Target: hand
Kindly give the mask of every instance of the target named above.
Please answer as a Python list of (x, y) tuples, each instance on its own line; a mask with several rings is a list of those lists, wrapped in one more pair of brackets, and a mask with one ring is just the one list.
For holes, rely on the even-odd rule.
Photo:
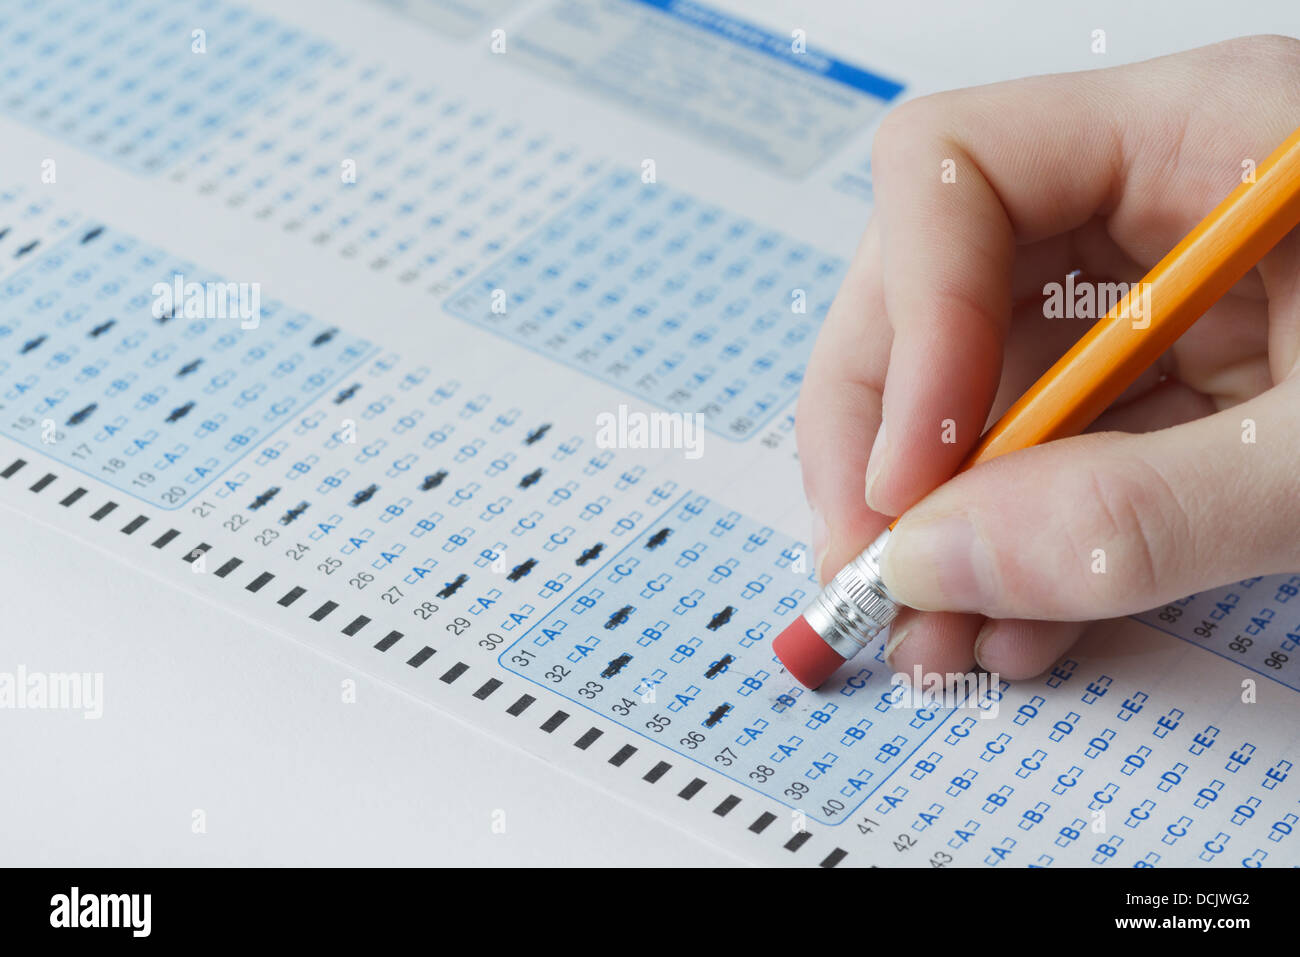
[(1046, 318), (1044, 288), (1080, 268), (1080, 281), (1136, 282), (1259, 163), (1300, 124), (1300, 40), (1255, 36), (1126, 67), (1021, 80), (927, 97), (901, 106), (883, 123), (872, 150), (877, 205), (813, 351), (795, 419), (805, 487), (812, 508), (819, 577), (824, 583), (904, 510), (882, 559), (885, 584), (907, 606), (893, 627), (886, 655), (895, 671), (966, 672), (975, 664), (1012, 680), (1041, 673), (1075, 641), (1088, 620), (1130, 614), (1231, 580), (1300, 569), (1300, 231), (1293, 231), (1107, 411), (1088, 434), (1005, 455), (948, 481), (986, 427), (1093, 324), (1095, 318)]

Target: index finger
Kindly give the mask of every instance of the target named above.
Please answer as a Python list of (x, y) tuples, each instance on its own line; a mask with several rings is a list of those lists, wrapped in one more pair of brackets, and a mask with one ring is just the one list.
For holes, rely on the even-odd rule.
[(941, 95), (907, 105), (880, 129), (873, 154), (883, 252), (881, 263), (885, 313), (893, 334), (882, 404), (885, 427), (873, 450), (866, 479), (866, 501), (876, 511), (896, 516), (952, 475), (979, 438), (997, 390), (1012, 304), (1012, 281), (1018, 241), (1029, 243), (1080, 227), (1107, 204), (1122, 168), (1112, 121), (1096, 88), (1115, 82), (1099, 74), (1046, 77)]

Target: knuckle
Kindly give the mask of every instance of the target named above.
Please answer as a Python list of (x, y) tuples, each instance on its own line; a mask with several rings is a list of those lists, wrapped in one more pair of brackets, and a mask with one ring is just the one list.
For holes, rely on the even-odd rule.
[(1274, 63), (1289, 64), (1294, 67), (1300, 67), (1300, 39), (1280, 34), (1260, 34), (1244, 37), (1234, 38), (1225, 42), (1224, 46), (1236, 54), (1243, 54), (1257, 60), (1263, 58)]
[(912, 145), (918, 141), (940, 135), (944, 128), (945, 118), (949, 112), (948, 102), (954, 94), (946, 93), (935, 93), (905, 102), (891, 110), (881, 123), (873, 139), (872, 154), (872, 170), (891, 166), (893, 158), (907, 155)]
[[(1194, 544), (1189, 532), (1191, 526), (1186, 507), (1159, 469), (1139, 456), (1133, 456), (1121, 464), (1105, 469), (1087, 469), (1080, 477), (1081, 487), (1074, 490), (1083, 506), (1079, 523), (1071, 528), (1070, 544), (1087, 571), (1084, 577), (1094, 598), (1112, 609), (1140, 610), (1155, 600), (1163, 584), (1176, 579), (1175, 567), (1185, 559)], [(1097, 549), (1102, 553), (1098, 566)]]
[(1294, 84), (1278, 84), (1278, 77), (1295, 79), (1300, 73), (1300, 40), (1293, 37), (1273, 34), (1261, 34), (1230, 39), (1214, 45), (1207, 50), (1207, 68), (1228, 78), (1230, 82), (1255, 88), (1261, 85), (1278, 89), (1283, 102), (1295, 104)]

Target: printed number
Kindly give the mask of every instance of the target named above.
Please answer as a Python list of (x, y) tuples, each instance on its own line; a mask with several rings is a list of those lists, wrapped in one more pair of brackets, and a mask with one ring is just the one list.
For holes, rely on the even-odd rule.
[(939, 850), (930, 860), (931, 867), (940, 868), (953, 861), (953, 856), (945, 852)]
[(702, 732), (691, 732), (681, 739), (680, 744), (688, 749), (694, 750), (706, 739)]
[(916, 840), (909, 835), (903, 832), (894, 842), (894, 846), (897, 851), (902, 852), (915, 846)]
[(392, 586), (381, 594), (381, 599), (394, 606), (404, 595), (398, 587)]
[(364, 590), (368, 585), (374, 581), (374, 575), (367, 572), (361, 572), (349, 580), (349, 584), (359, 590)]
[(460, 635), (464, 633), (470, 625), (470, 621), (462, 617), (457, 617), (447, 624), (446, 629), (456, 635)]
[(666, 729), (671, 723), (671, 719), (666, 716), (657, 713), (651, 719), (646, 722), (646, 728), (656, 733), (659, 733)]
[(255, 541), (264, 546), (268, 546), (279, 537), (279, 533), (273, 529), (267, 528), (255, 536)]
[(796, 782), (784, 791), (785, 795), (793, 800), (800, 800), (809, 792), (809, 786), (802, 782)]
[(317, 566), (317, 570), (327, 575), (331, 575), (335, 571), (342, 566), (342, 562), (339, 558), (327, 557)]
[(435, 603), (426, 601), (413, 610), (413, 614), (423, 620), (428, 620), (437, 611), (439, 606)]
[(764, 765), (759, 765), (756, 769), (749, 774), (750, 778), (761, 783), (766, 783), (772, 775), (776, 773), (774, 769)]
[(286, 550), (286, 556), (296, 561), (300, 560), (307, 551), (309, 551), (309, 546), (299, 543)]
[(637, 702), (633, 699), (623, 698), (619, 703), (612, 706), (611, 709), (614, 713), (625, 716), (629, 715), (632, 708), (636, 706)]
[(192, 507), (192, 513), (202, 518), (208, 517), (216, 507), (207, 501), (203, 501)]
[(728, 747), (714, 756), (715, 762), (721, 764), (726, 767), (732, 766), (736, 757), (732, 749)]
[(583, 687), (578, 689), (577, 693), (582, 696), (593, 699), (596, 697), (597, 693), (603, 690), (603, 685), (593, 681), (588, 681)]
[(504, 642), (504, 637), (494, 633), (488, 633), (485, 637), (480, 639), (478, 643), (481, 647), (490, 650), (494, 650)]
[(555, 683), (560, 683), (571, 672), (562, 665), (555, 665), (545, 673), (545, 677), (549, 680)]
[(247, 524), (247, 519), (239, 513), (234, 513), (227, 520), (222, 523), (224, 528), (233, 532), (239, 530)]
[(529, 665), (535, 656), (534, 653), (528, 650), (520, 650), (511, 657), (510, 662), (520, 667), (525, 667)]
[(830, 818), (845, 810), (845, 804), (837, 799), (830, 799), (822, 806), (821, 811), (824, 816)]

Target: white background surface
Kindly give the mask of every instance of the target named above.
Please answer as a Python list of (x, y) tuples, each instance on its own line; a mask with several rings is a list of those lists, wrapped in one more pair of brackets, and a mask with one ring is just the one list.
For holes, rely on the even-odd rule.
[[(593, 805), (610, 803), (577, 779), (235, 615), (161, 584), (7, 509), (0, 509), (0, 579), (6, 582), (3, 669), (104, 673), (103, 717), (93, 720), (71, 711), (0, 710), (0, 763), (8, 779), (0, 792), (0, 860), (7, 864), (162, 865), (187, 864), (639, 864), (657, 866), (733, 863), (733, 859), (631, 809), (592, 814)], [(190, 830), (195, 808), (206, 812), (206, 834)], [(342, 681), (356, 681), (356, 703), (343, 704)], [(491, 829), (496, 810), (505, 811), (505, 834)]]
[[(733, 864), (734, 858), (638, 811), (605, 799), (585, 784), (417, 702), (211, 605), (197, 602), (54, 534), (24, 517), (0, 510), (0, 586), (4, 609), (0, 669), (104, 672), (104, 718), (92, 722), (70, 712), (0, 711), (0, 763), (8, 778), (0, 793), (0, 861), (9, 864), (633, 864), (673, 866)], [(1300, 5), (1291, 0), (1242, 4), (1154, 0), (1076, 3), (1011, 0), (897, 2), (716, 0), (714, 4), (783, 33), (803, 27), (812, 46), (825, 48), (923, 91), (1035, 73), (1113, 65), (1259, 31), (1300, 34)], [(1092, 30), (1107, 30), (1108, 55), (1090, 53)], [(342, 681), (356, 680), (357, 703), (342, 703)], [(193, 810), (206, 813), (207, 834), (191, 833)], [(492, 833), (493, 811), (505, 811), (505, 834)]]

